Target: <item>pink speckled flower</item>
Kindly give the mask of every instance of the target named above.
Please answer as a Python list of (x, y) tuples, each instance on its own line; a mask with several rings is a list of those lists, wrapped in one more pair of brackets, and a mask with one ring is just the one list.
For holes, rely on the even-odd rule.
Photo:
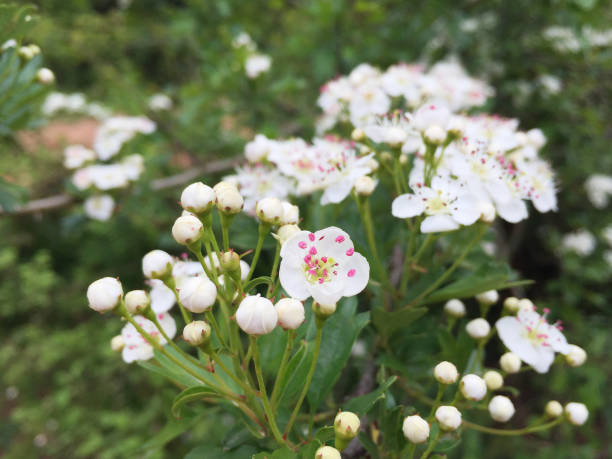
[(304, 300), (311, 296), (317, 302), (324, 305), (331, 305), (337, 303), (341, 298), (356, 295), (366, 287), (369, 279), (369, 265), (366, 259), (354, 250), (353, 244), (348, 234), (337, 227), (330, 227), (313, 233), (305, 231), (298, 232), (284, 243), (281, 250), (280, 279), (281, 285), (290, 296), (299, 300)]
[[(151, 359), (154, 355), (153, 348), (130, 322), (124, 326), (121, 332), (125, 345), (122, 351), (123, 360), (127, 363), (135, 361), (142, 361)], [(168, 343), (156, 327), (154, 323), (140, 315), (137, 315), (132, 317), (152, 338), (156, 340), (163, 346)], [(171, 340), (175, 335), (177, 330), (175, 321), (168, 313), (160, 313), (156, 315), (161, 326)]]

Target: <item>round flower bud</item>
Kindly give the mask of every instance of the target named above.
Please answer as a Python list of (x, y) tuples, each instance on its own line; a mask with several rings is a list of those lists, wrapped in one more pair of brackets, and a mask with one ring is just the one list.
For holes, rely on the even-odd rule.
[(572, 344), (569, 347), (569, 351), (565, 357), (568, 364), (573, 367), (581, 366), (586, 361), (587, 355), (586, 351), (580, 347)]
[(115, 352), (119, 352), (122, 351), (125, 346), (125, 342), (123, 336), (119, 335), (117, 335), (111, 339), (110, 344), (111, 349)]
[(188, 323), (183, 330), (183, 337), (186, 342), (194, 346), (197, 346), (201, 344), (206, 343), (210, 339), (211, 333), (211, 328), (207, 322), (199, 320)]
[(41, 53), (41, 49), (38, 45), (34, 44), (27, 45), (30, 49), (33, 55), (34, 56), (35, 56)]
[(89, 303), (89, 307), (98, 312), (102, 313), (114, 309), (119, 303), (123, 294), (122, 284), (115, 278), (109, 277), (105, 277), (95, 281), (89, 285), (87, 292), (87, 298)]
[(339, 451), (335, 448), (330, 446), (321, 446), (315, 453), (315, 459), (341, 459), (341, 455)]
[(546, 404), (545, 409), (545, 413), (548, 417), (555, 418), (560, 417), (563, 413), (563, 406), (559, 402), (555, 400), (551, 400)]
[(526, 310), (530, 311), (535, 310), (535, 306), (533, 302), (526, 298), (524, 298), (519, 300), (518, 305), (518, 309), (521, 310)]
[(439, 424), (442, 430), (448, 431), (452, 431), (457, 429), (461, 424), (462, 417), (461, 413), (458, 409), (453, 406), (441, 406), (436, 409), (435, 417)]
[(283, 207), (281, 201), (277, 198), (271, 197), (267, 197), (269, 198), (264, 198), (258, 201), (256, 205), (256, 214), (261, 222), (266, 223), (270, 225), (275, 225), (279, 223), (283, 215)]
[(142, 270), (145, 277), (157, 279), (162, 278), (171, 273), (173, 264), (173, 259), (167, 252), (160, 250), (154, 250), (149, 252), (143, 257), (142, 264)]
[(499, 372), (493, 370), (489, 370), (484, 374), (483, 378), (487, 386), (488, 390), (494, 391), (499, 389), (503, 386), (504, 382), (503, 377)]
[(316, 316), (320, 318), (325, 319), (332, 315), (335, 311), (337, 307), (335, 303), (331, 305), (326, 305), (320, 304), (314, 301), (312, 307)]
[(434, 374), (435, 378), (439, 383), (444, 384), (452, 384), (456, 382), (458, 378), (458, 372), (456, 366), (450, 362), (446, 361), (442, 361), (434, 367)]
[(213, 305), (216, 299), (217, 293), (216, 287), (207, 277), (200, 275), (201, 276), (188, 277), (182, 280), (178, 289), (179, 300), (182, 305), (193, 313), (201, 313), (206, 311)]
[(465, 317), (466, 311), (464, 304), (461, 300), (457, 299), (451, 299), (446, 302), (444, 309), (445, 313), (451, 317), (458, 318)]
[(372, 158), (367, 163), (367, 165), (370, 169), (373, 172), (379, 169), (379, 165), (378, 161)]
[(30, 60), (34, 57), (34, 53), (32, 49), (28, 46), (21, 46), (18, 51), (18, 55), (22, 58), (26, 60)]
[(570, 423), (579, 426), (583, 425), (587, 421), (589, 413), (587, 408), (584, 404), (575, 402), (569, 402), (565, 407), (565, 412), (566, 416)]
[(278, 228), (277, 232), (275, 236), (281, 245), (281, 246), (290, 238), (295, 234), (301, 230), (297, 225), (289, 224), (288, 225), (284, 225)]
[(521, 359), (515, 354), (511, 352), (507, 352), (501, 356), (499, 361), (501, 369), (507, 373), (512, 374), (516, 373), (520, 370), (521, 366)]
[(352, 131), (351, 136), (352, 140), (356, 141), (356, 142), (360, 141), (364, 139), (365, 135), (364, 131), (360, 128), (356, 128)]
[(180, 202), (182, 207), (186, 210), (197, 214), (206, 212), (213, 207), (216, 199), (216, 194), (212, 188), (200, 182), (196, 182), (191, 184), (184, 189), (181, 195)]
[(508, 397), (501, 395), (495, 395), (491, 400), (488, 405), (488, 409), (492, 419), (498, 422), (507, 422), (514, 415), (515, 411), (514, 406), (512, 402)]
[(481, 339), (486, 338), (490, 331), (490, 326), (487, 320), (482, 318), (474, 319), (467, 323), (466, 328), (468, 335), (474, 339)]
[(299, 221), (299, 210), (298, 206), (292, 204), (284, 200), (282, 203), (283, 212), (280, 221), (280, 225), (296, 225)]
[(489, 306), (496, 303), (499, 299), (499, 295), (497, 291), (495, 290), (490, 290), (477, 294), (476, 298), (479, 303), (484, 306)]
[(519, 310), (519, 299), (515, 297), (509, 297), (504, 300), (503, 306), (509, 313), (513, 314), (516, 314)]
[(404, 153), (401, 153), (399, 157), (399, 163), (402, 165), (406, 165), (408, 162), (409, 158), (408, 154)]
[(469, 374), (464, 376), (461, 380), (460, 384), (460, 388), (461, 392), (465, 398), (470, 400), (477, 401), (482, 400), (485, 396), (487, 391), (487, 387), (485, 381), (477, 375), (473, 374)]
[(258, 295), (254, 296), (249, 295), (242, 300), (235, 315), (236, 320), (239, 326), (245, 333), (253, 335), (263, 335), (271, 332), (276, 327), (278, 320), (278, 314), (271, 301)]
[(48, 85), (53, 83), (55, 80), (55, 76), (53, 72), (49, 69), (44, 67), (39, 69), (36, 73), (36, 77), (39, 82), (44, 85)]
[(444, 129), (437, 125), (432, 125), (425, 130), (424, 135), (425, 139), (430, 143), (437, 145), (441, 144), (446, 140), (447, 134)]
[(334, 419), (334, 429), (336, 441), (336, 444), (340, 443), (345, 445), (359, 433), (360, 425), (360, 420), (358, 416), (351, 412), (346, 411), (344, 412), (339, 412)]
[(218, 183), (213, 187), (213, 191), (216, 193), (228, 189), (232, 189), (237, 190), (237, 187), (235, 183), (231, 181), (227, 180)]
[(430, 428), (427, 422), (421, 417), (417, 415), (413, 415), (405, 418), (403, 424), (402, 430), (405, 437), (412, 443), (422, 443), (427, 441), (430, 432)]
[(376, 186), (376, 181), (369, 176), (366, 175), (361, 177), (356, 180), (354, 185), (355, 191), (358, 195), (365, 196), (369, 196), (373, 193)]
[(230, 250), (222, 253), (220, 259), (220, 266), (224, 272), (231, 272), (236, 271), (240, 269), (240, 257), (237, 253), (230, 249)]
[(142, 290), (134, 290), (126, 293), (125, 297), (125, 301), (126, 309), (132, 314), (141, 314), (148, 308), (151, 303), (150, 298), (146, 291)]
[(480, 203), (479, 209), (481, 213), (480, 218), (483, 222), (490, 223), (494, 221), (496, 216), (496, 209), (492, 204), (487, 202)]
[(305, 321), (305, 314), (304, 307), (301, 301), (291, 298), (283, 298), (276, 303), (274, 307), (275, 307), (278, 317), (278, 325), (286, 330), (288, 329), (295, 330)]
[[(243, 198), (236, 187), (225, 182), (221, 182), (215, 186), (216, 201), (218, 209), (222, 212), (231, 215), (239, 213), (242, 209), (244, 205), (244, 201)], [(219, 186), (224, 183), (226, 185)]]
[(172, 234), (174, 238), (179, 244), (186, 245), (193, 243), (199, 239), (203, 231), (203, 226), (200, 220), (194, 216), (180, 216), (175, 222), (172, 228)]

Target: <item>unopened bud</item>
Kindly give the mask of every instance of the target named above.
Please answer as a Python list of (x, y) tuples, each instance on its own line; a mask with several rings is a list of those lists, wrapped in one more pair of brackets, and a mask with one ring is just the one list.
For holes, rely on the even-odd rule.
[(482, 318), (474, 319), (467, 323), (466, 328), (468, 335), (474, 339), (483, 339), (487, 337), (491, 329), (490, 325), (487, 320)]
[(18, 55), (22, 58), (26, 60), (29, 60), (33, 58), (34, 54), (32, 50), (29, 46), (21, 46), (18, 51)]
[(197, 346), (208, 342), (210, 338), (211, 334), (211, 328), (208, 323), (199, 320), (188, 323), (183, 330), (183, 337), (185, 341), (194, 346)]
[(484, 306), (489, 306), (496, 303), (499, 299), (499, 295), (497, 291), (495, 290), (490, 290), (477, 294), (476, 298), (479, 303)]
[(267, 224), (271, 225), (275, 225), (279, 224), (283, 215), (283, 207), (281, 201), (277, 198), (271, 197), (267, 197), (269, 198), (264, 198), (258, 201), (256, 205), (256, 214), (260, 221)]
[(356, 128), (352, 131), (351, 136), (352, 140), (356, 141), (356, 142), (360, 141), (364, 139), (365, 135), (364, 131), (360, 128)]
[(435, 417), (439, 424), (442, 430), (449, 431), (453, 431), (457, 429), (461, 424), (462, 416), (460, 411), (456, 407), (452, 406), (441, 406), (436, 409), (435, 413)]
[(509, 297), (504, 300), (503, 307), (511, 314), (516, 314), (519, 310), (519, 299), (515, 297)]
[(488, 390), (493, 391), (500, 389), (504, 383), (503, 376), (498, 372), (493, 370), (489, 370), (484, 374), (483, 378), (487, 386)]
[(563, 414), (563, 406), (559, 402), (555, 400), (551, 400), (546, 404), (545, 408), (545, 412), (546, 416), (553, 418), (557, 418)]
[(231, 250), (221, 253), (220, 262), (221, 269), (225, 272), (232, 272), (240, 270), (240, 257), (237, 253), (230, 249)]
[(199, 276), (189, 277), (182, 280), (178, 289), (179, 299), (180, 303), (191, 312), (196, 313), (201, 313), (206, 311), (216, 302), (217, 291), (216, 286), (206, 277), (202, 275)]
[(515, 408), (512, 402), (508, 397), (501, 395), (495, 395), (491, 400), (488, 405), (488, 409), (492, 419), (498, 422), (507, 422), (513, 416), (515, 412)]
[(216, 196), (216, 201), (219, 211), (231, 215), (239, 213), (242, 209), (244, 205), (244, 201), (243, 198), (235, 186), (227, 182), (221, 182), (214, 187), (214, 189)]
[(125, 302), (126, 308), (130, 314), (141, 314), (148, 308), (151, 303), (150, 298), (146, 291), (142, 290), (134, 290), (126, 293), (125, 298)]
[(464, 376), (461, 380), (460, 384), (460, 388), (461, 392), (465, 398), (470, 400), (477, 401), (482, 400), (485, 396), (487, 391), (487, 387), (485, 381), (477, 375), (473, 374), (469, 374)]
[(186, 245), (192, 244), (200, 239), (203, 231), (203, 226), (200, 220), (194, 216), (180, 216), (175, 222), (172, 228), (172, 234), (174, 238), (179, 244)]
[(571, 402), (565, 406), (565, 412), (566, 416), (570, 423), (579, 426), (583, 425), (587, 421), (589, 414), (587, 407), (583, 403)]
[(195, 182), (186, 187), (182, 192), (180, 202), (182, 207), (188, 211), (197, 214), (201, 214), (207, 212), (215, 205), (216, 195), (213, 189), (201, 182)]
[(279, 227), (275, 236), (281, 245), (281, 246), (289, 239), (295, 234), (302, 230), (296, 225), (284, 225)]
[(587, 358), (587, 354), (585, 350), (578, 346), (571, 344), (569, 347), (569, 351), (565, 357), (567, 362), (570, 366), (575, 367), (581, 366), (585, 362)]
[(404, 153), (401, 153), (399, 157), (399, 163), (402, 165), (406, 165), (408, 162), (409, 158), (408, 154)]
[(331, 305), (324, 305), (317, 302), (313, 302), (312, 309), (313, 307), (313, 311), (317, 317), (323, 320), (327, 319), (327, 318), (333, 314), (336, 310), (337, 305), (335, 303)]
[(533, 302), (526, 298), (524, 298), (519, 300), (518, 305), (519, 310), (522, 310), (531, 311), (535, 310), (535, 306)]
[(117, 335), (111, 339), (110, 346), (113, 352), (118, 352), (122, 351), (125, 346), (125, 342), (123, 337), (121, 335)]
[(305, 314), (304, 307), (301, 301), (291, 298), (283, 298), (276, 303), (274, 307), (275, 307), (278, 317), (278, 325), (286, 330), (288, 329), (295, 330), (305, 321)]
[(345, 449), (345, 448), (352, 439), (356, 437), (359, 432), (360, 426), (360, 421), (358, 416), (354, 413), (345, 411), (346, 412), (339, 412), (336, 416), (334, 420), (335, 446), (341, 451)]
[(501, 356), (499, 361), (501, 369), (507, 373), (512, 374), (516, 373), (520, 370), (521, 366), (521, 359), (515, 354), (511, 352), (507, 352)]
[(44, 67), (39, 69), (36, 73), (36, 77), (39, 82), (44, 85), (48, 85), (53, 83), (55, 81), (55, 77), (54, 72), (49, 69)]
[(278, 320), (278, 315), (274, 306), (270, 300), (259, 295), (253, 296), (249, 295), (242, 300), (235, 315), (239, 327), (246, 333), (252, 335), (263, 335), (271, 332), (276, 327)]
[(402, 428), (404, 436), (412, 443), (418, 444), (427, 441), (430, 433), (430, 428), (428, 423), (421, 417), (417, 415), (413, 415), (405, 418), (403, 424)]
[(444, 309), (445, 313), (450, 316), (456, 318), (460, 318), (465, 316), (466, 312), (465, 305), (461, 300), (457, 299), (451, 299), (446, 302)]
[(299, 210), (298, 206), (292, 204), (284, 200), (282, 203), (283, 212), (282, 210), (282, 216), (280, 220), (280, 225), (296, 225), (299, 221)]
[(361, 177), (355, 181), (354, 187), (357, 194), (363, 196), (370, 196), (374, 192), (376, 185), (376, 181), (370, 177), (366, 175)]
[(335, 448), (330, 446), (321, 446), (315, 453), (315, 459), (341, 459), (341, 455), (339, 451)]
[(373, 158), (371, 158), (367, 163), (368, 166), (372, 172), (376, 171), (379, 167), (379, 163)]
[(434, 376), (437, 381), (442, 384), (452, 384), (456, 382), (458, 378), (458, 372), (456, 366), (450, 362), (444, 361), (436, 365), (434, 369)]
[(439, 145), (443, 143), (446, 139), (447, 135), (446, 131), (437, 125), (434, 125), (429, 127), (425, 130), (424, 135), (425, 140), (434, 145)]
[(143, 257), (142, 266), (143, 273), (145, 277), (157, 279), (165, 277), (171, 273), (174, 259), (166, 252), (161, 250), (154, 250), (149, 252)]
[(123, 294), (122, 284), (115, 278), (109, 277), (105, 277), (95, 281), (89, 285), (87, 292), (87, 298), (89, 303), (89, 307), (98, 312), (103, 313), (111, 310), (118, 306)]

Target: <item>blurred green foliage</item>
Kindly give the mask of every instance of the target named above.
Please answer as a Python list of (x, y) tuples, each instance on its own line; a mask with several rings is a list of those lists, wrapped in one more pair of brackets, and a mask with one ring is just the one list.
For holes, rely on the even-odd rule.
[[(581, 429), (566, 428), (526, 438), (491, 438), (469, 431), (451, 457), (572, 458), (610, 457), (612, 364), (607, 351), (612, 344), (609, 282), (611, 269), (596, 252), (589, 260), (559, 256), (560, 235), (583, 226), (598, 231), (612, 222), (609, 210), (596, 211), (587, 200), (583, 185), (587, 176), (595, 172), (612, 173), (612, 157), (609, 153), (612, 88), (612, 46), (561, 53), (541, 35), (548, 26), (563, 25), (578, 32), (586, 26), (605, 30), (612, 22), (612, 8), (604, 0), (480, 1), (314, 0), (310, 1), (168, 0), (133, 1), (89, 0), (39, 0), (35, 26), (27, 33), (23, 42), (41, 45), (45, 64), (56, 73), (60, 91), (80, 91), (122, 113), (142, 114), (149, 96), (162, 90), (174, 98), (176, 109), (157, 117), (162, 132), (148, 146), (162, 173), (176, 169), (166, 164), (171, 152), (185, 150), (202, 163), (214, 157), (239, 154), (243, 145), (256, 131), (278, 136), (313, 135), (318, 87), (364, 61), (384, 67), (399, 61), (433, 61), (449, 55), (457, 56), (473, 74), (485, 76), (498, 91), (487, 110), (520, 119), (523, 128), (541, 127), (550, 141), (542, 153), (551, 160), (559, 176), (559, 213), (535, 215), (520, 225), (497, 225), (500, 258), (507, 258), (522, 277), (538, 281), (531, 287), (516, 291), (554, 309), (564, 319), (569, 338), (589, 350), (588, 364), (571, 371), (555, 368), (547, 377), (519, 378), (516, 425), (524, 425), (550, 398), (583, 400), (591, 410), (591, 421)], [(231, 416), (223, 416), (211, 408), (189, 433), (181, 434), (159, 451), (153, 443), (144, 453), (141, 448), (165, 426), (176, 390), (140, 367), (125, 365), (106, 344), (121, 328), (116, 319), (95, 317), (86, 306), (84, 295), (88, 282), (103, 275), (119, 275), (127, 289), (141, 286), (140, 258), (148, 249), (161, 248), (176, 254), (181, 252), (169, 235), (179, 189), (153, 193), (142, 183), (123, 202), (119, 214), (108, 223), (85, 220), (77, 209), (0, 220), (0, 358), (3, 420), (0, 426), (0, 451), (8, 457), (123, 457), (127, 456), (178, 457), (202, 443), (237, 448), (241, 444)], [(50, 151), (23, 152), (12, 140), (1, 141), (0, 168), (2, 179), (15, 186), (28, 185), (34, 195), (52, 194), (62, 190), (61, 154)], [(394, 337), (400, 360), (379, 362), (406, 374), (425, 374), (434, 354), (462, 359), (461, 348), (449, 349), (434, 339), (440, 323), (431, 314), (404, 329), (403, 338)], [(245, 77), (241, 53), (230, 45), (239, 31), (247, 31), (263, 52), (272, 55), (272, 70), (253, 81)], [(357, 357), (337, 384), (350, 392), (365, 363)], [(314, 228), (344, 213), (340, 207), (328, 207), (323, 215), (305, 216)], [(561, 92), (549, 92), (541, 83), (544, 74), (561, 80)], [(357, 222), (343, 221), (359, 245), (366, 246)], [(370, 328), (362, 338), (369, 344), (376, 338)], [(246, 450), (237, 449), (234, 456), (245, 457)], [(392, 240), (392, 229), (386, 229), (385, 240)], [(236, 233), (247, 234), (243, 226), (236, 226)]]

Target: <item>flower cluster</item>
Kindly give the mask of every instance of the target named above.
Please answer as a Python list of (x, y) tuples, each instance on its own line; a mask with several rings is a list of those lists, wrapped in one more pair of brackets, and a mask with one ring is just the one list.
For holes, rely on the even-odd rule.
[(247, 77), (251, 79), (255, 79), (261, 74), (268, 72), (271, 66), (272, 60), (270, 56), (257, 51), (257, 45), (246, 32), (241, 32), (233, 39), (232, 46), (236, 49), (246, 52), (246, 56), (244, 64)]
[(103, 120), (111, 116), (111, 111), (99, 103), (95, 102), (88, 102), (85, 96), (81, 93), (76, 93), (66, 94), (59, 92), (51, 92), (46, 98), (41, 108), (42, 113), (47, 117), (52, 117), (61, 114), (74, 114), (90, 116), (100, 120)]
[(562, 26), (551, 26), (544, 30), (543, 35), (544, 39), (550, 42), (554, 49), (561, 53), (574, 53), (591, 48), (603, 48), (612, 45), (612, 29), (600, 30), (595, 29), (589, 26), (585, 26), (580, 30)]

